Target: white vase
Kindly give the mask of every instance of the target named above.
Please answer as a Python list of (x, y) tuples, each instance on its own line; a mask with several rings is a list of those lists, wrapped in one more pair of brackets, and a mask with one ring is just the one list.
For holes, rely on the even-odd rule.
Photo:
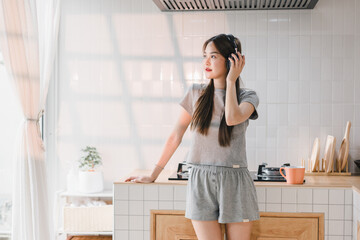
[(102, 192), (103, 190), (103, 174), (102, 172), (92, 171), (80, 171), (79, 174), (79, 192), (86, 193), (91, 193)]

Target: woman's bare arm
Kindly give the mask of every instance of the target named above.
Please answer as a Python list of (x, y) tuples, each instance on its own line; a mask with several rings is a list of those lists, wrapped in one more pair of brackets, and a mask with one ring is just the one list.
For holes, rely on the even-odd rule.
[(245, 56), (241, 55), (238, 51), (235, 56), (234, 52), (233, 55), (232, 53), (233, 58), (229, 58), (231, 64), (229, 72), (226, 79), (226, 89), (225, 110), (225, 114), (226, 124), (229, 126), (237, 125), (247, 120), (255, 110), (254, 106), (251, 103), (245, 102), (238, 104), (237, 100), (236, 91), (236, 86), (235, 84), (236, 80), (240, 75), (245, 65)]
[(236, 94), (236, 88), (235, 83), (228, 82), (227, 85), (226, 97), (225, 104), (225, 117), (227, 125), (230, 126), (236, 125), (241, 123), (247, 120), (255, 110), (254, 106), (251, 103), (245, 102), (238, 104)]

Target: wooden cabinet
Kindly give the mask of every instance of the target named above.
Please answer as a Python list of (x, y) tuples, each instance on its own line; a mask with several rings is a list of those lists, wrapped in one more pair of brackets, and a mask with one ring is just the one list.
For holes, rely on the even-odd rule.
[[(251, 240), (272, 240), (276, 239), (319, 240), (324, 240), (324, 215), (321, 213), (289, 213), (267, 212), (260, 213), (261, 219), (253, 223)], [(191, 220), (184, 217), (185, 212), (177, 210), (151, 210), (151, 240), (197, 240), (195, 232), (192, 226)], [(226, 236), (226, 229), (225, 225), (222, 225), (223, 236)]]
[[(197, 240), (196, 234), (193, 228), (192, 224), (190, 220), (184, 217), (185, 213), (183, 210), (151, 210), (151, 240)], [(226, 226), (222, 225), (222, 230), (225, 235), (225, 227)]]
[(324, 217), (322, 213), (289, 213), (267, 212), (263, 212), (259, 221), (255, 221), (252, 229), (252, 233), (251, 240), (268, 240), (279, 239), (314, 240), (324, 240)]

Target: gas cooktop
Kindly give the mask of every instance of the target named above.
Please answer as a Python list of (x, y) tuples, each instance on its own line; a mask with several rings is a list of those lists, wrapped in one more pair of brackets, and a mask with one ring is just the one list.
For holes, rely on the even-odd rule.
[(260, 181), (277, 182), (286, 182), (286, 179), (280, 175), (281, 176), (276, 175), (272, 175), (258, 174), (258, 172), (256, 171), (250, 171), (250, 175), (251, 175), (254, 181)]
[[(260, 165), (259, 164), (258, 171), (249, 171), (253, 181), (258, 181), (277, 182), (286, 182), (286, 179), (280, 175), (279, 170), (281, 168), (268, 167), (264, 167), (268, 164), (264, 163)], [(187, 166), (186, 163), (179, 163), (177, 172), (176, 172), (171, 176), (167, 179), (170, 180), (188, 180), (189, 172), (191, 168), (191, 166)], [(289, 166), (290, 166), (289, 162), (282, 165), (282, 167)]]

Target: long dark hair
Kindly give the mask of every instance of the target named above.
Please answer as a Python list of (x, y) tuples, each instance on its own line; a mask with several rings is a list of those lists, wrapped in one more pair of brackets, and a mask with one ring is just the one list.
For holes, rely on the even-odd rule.
[[(213, 112), (214, 102), (214, 80), (210, 78), (210, 82), (207, 86), (202, 92), (199, 98), (196, 103), (196, 108), (194, 114), (193, 113), (190, 129), (197, 129), (198, 132), (206, 136), (211, 122)], [(235, 37), (231, 35), (219, 34), (209, 39), (204, 43), (203, 48), (203, 53), (205, 50), (207, 45), (212, 42), (220, 53), (225, 59), (226, 62), (231, 53), (234, 53), (235, 49), (234, 43), (241, 54), (241, 44), (239, 40)], [(218, 139), (220, 146), (225, 147), (230, 146), (231, 137), (233, 126), (228, 126), (226, 123), (225, 114), (223, 114), (220, 125), (219, 130)], [(239, 94), (240, 96), (240, 88), (239, 77), (238, 77), (235, 84), (236, 84), (237, 101), (240, 103)]]

